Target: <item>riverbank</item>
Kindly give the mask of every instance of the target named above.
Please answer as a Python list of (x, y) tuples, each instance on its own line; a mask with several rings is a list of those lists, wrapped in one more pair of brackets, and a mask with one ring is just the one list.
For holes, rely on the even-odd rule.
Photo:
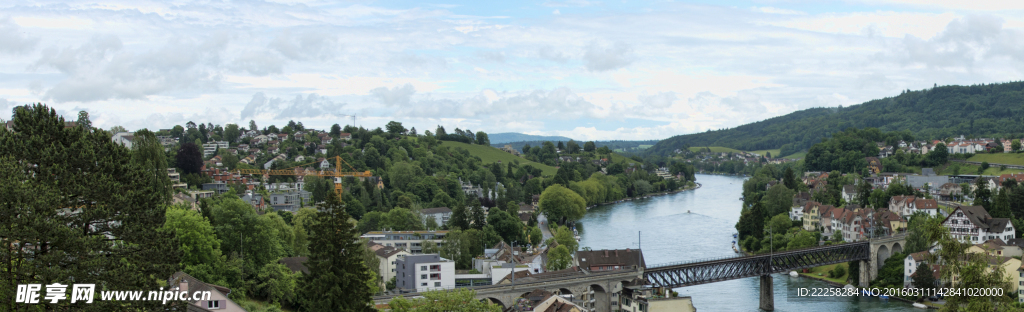
[(694, 190), (698, 189), (703, 185), (698, 182), (694, 182), (695, 186), (691, 188), (685, 187), (677, 190), (647, 194), (647, 195), (636, 197), (629, 197), (614, 201), (600, 203), (593, 205), (587, 206), (586, 209), (588, 210), (597, 206), (615, 204), (634, 200), (643, 199), (659, 196), (674, 194), (685, 191)]

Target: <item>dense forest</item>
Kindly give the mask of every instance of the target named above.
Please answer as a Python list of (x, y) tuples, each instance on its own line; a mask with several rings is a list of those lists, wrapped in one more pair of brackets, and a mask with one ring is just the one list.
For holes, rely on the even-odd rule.
[(971, 136), (1000, 136), (1024, 133), (1024, 82), (1011, 82), (1007, 83), (964, 86), (946, 86), (916, 91), (906, 91), (898, 96), (869, 101), (865, 103), (848, 107), (808, 109), (729, 129), (677, 136), (665, 139), (646, 151), (651, 154), (668, 155), (679, 149), (691, 146), (721, 146), (744, 150), (782, 149), (781, 155), (785, 156), (807, 149), (824, 138), (848, 128), (877, 128), (884, 131), (909, 130), (917, 139), (930, 140), (962, 135)]

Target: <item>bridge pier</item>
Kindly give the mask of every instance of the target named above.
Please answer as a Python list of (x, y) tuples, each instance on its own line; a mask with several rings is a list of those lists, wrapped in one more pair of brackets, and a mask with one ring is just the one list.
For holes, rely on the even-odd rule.
[(859, 283), (858, 287), (865, 288), (869, 286), (870, 278), (870, 265), (868, 264), (869, 260), (858, 261), (859, 267), (859, 275), (858, 279)]
[(766, 311), (774, 311), (773, 288), (773, 277), (770, 275), (764, 275), (760, 277), (760, 309)]

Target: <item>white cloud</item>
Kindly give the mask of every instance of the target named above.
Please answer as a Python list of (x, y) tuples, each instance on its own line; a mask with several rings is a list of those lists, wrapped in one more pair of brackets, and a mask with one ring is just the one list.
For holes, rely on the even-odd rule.
[(40, 39), (34, 38), (22, 33), (22, 29), (8, 18), (0, 18), (0, 53), (10, 53), (15, 54), (24, 53), (33, 50)]
[(209, 120), (216, 123), (256, 120), (263, 126), (301, 119), (309, 126), (349, 122), (339, 115), (360, 115), (357, 123), (374, 128), (394, 119), (423, 130), (442, 125), (488, 131), (514, 131), (608, 139), (653, 139), (691, 132), (730, 127), (815, 106), (848, 105), (933, 85), (987, 83), (1024, 79), (1024, 19), (1019, 11), (977, 11), (989, 8), (1015, 9), (1015, 2), (978, 2), (978, 9), (951, 0), (932, 4), (914, 0), (862, 0), (867, 9), (819, 6), (812, 12), (786, 2), (771, 2), (771, 6), (737, 7), (666, 2), (649, 3), (549, 2), (524, 10), (476, 4), (415, 6), (373, 2), (358, 4), (284, 0), (276, 2), (163, 2), (65, 3), (49, 6), (8, 6), (0, 20), (0, 74), (0, 97), (11, 103), (46, 102), (66, 112), (88, 109), (105, 128), (119, 123), (127, 127), (164, 127), (190, 120)]
[(583, 57), (586, 62), (586, 68), (591, 71), (605, 71), (617, 69), (624, 67), (633, 62), (632, 48), (623, 43), (616, 43), (610, 46), (603, 46), (596, 43), (591, 43), (588, 47)]

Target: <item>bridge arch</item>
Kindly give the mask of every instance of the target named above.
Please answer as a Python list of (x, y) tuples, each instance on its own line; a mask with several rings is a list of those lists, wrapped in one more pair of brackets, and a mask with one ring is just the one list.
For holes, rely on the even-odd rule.
[(898, 242), (897, 242), (893, 244), (892, 251), (892, 255), (903, 253), (903, 246)]
[(610, 293), (606, 290), (604, 286), (596, 284), (592, 284), (588, 286), (593, 294), (587, 298), (595, 300), (589, 307), (594, 308), (596, 312), (609, 312), (610, 310), (609, 305), (611, 301)]
[(889, 258), (891, 254), (889, 248), (885, 245), (880, 245), (877, 252), (877, 257), (876, 261), (877, 261), (876, 267), (881, 268), (884, 264), (885, 260)]
[(498, 299), (493, 297), (487, 297), (480, 301), (484, 301), (485, 300), (495, 304), (501, 307), (502, 310), (504, 310), (508, 307), (505, 304), (505, 303)]

